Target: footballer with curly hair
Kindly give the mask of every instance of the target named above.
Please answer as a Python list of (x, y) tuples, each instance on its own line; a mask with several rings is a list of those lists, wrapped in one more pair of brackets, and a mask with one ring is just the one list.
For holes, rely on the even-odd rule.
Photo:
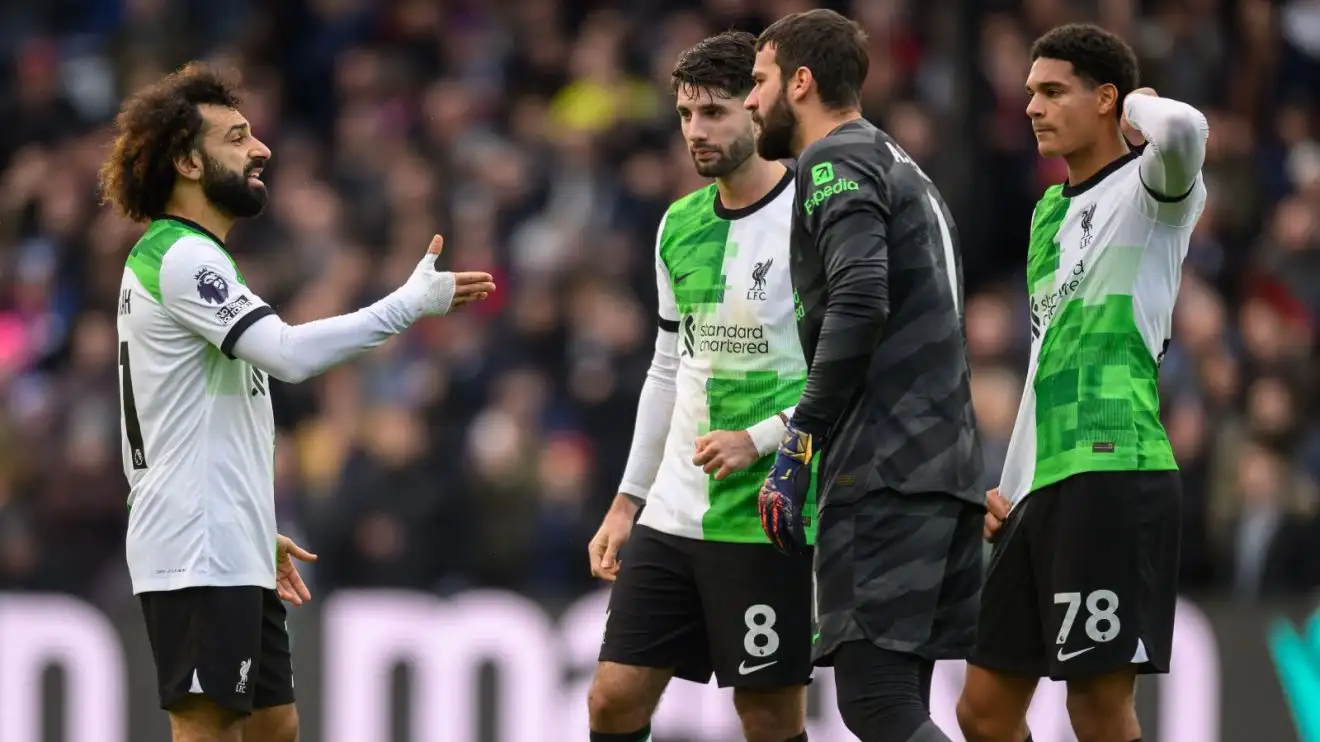
[(192, 63), (126, 99), (115, 121), (117, 138), (100, 174), (104, 199), (147, 228), (128, 256), (117, 301), (123, 465), (130, 487), (126, 553), (134, 590), (141, 603), (155, 663), (161, 706), (169, 712), (174, 742), (294, 742), (299, 736), (284, 599), (298, 606), (311, 597), (291, 561), (315, 559), (277, 531), (273, 492), (274, 436), (269, 377), (292, 383), (303, 381), (384, 342), (423, 316), (444, 314), (495, 290), (490, 274), (439, 272), (433, 263), (444, 242), (437, 235), (406, 283), (374, 304), (344, 315), (290, 327), (248, 285), (224, 243), (236, 220), (260, 215), (268, 197), (261, 175), (271, 153), (240, 112), (236, 81), (204, 64)]

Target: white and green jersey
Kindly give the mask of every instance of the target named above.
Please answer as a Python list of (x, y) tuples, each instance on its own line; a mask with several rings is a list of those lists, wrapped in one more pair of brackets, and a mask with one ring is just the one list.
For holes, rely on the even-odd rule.
[(124, 470), (130, 486), (126, 555), (135, 593), (201, 586), (251, 585), (274, 589), (276, 525), (273, 491), (274, 424), (267, 375), (230, 354), (238, 336), (259, 319), (274, 312), (248, 289), (231, 258), (215, 238), (191, 222), (169, 218), (154, 221), (129, 254), (119, 293), (118, 327)]
[(1204, 207), (1207, 190), (1194, 169), (1175, 197), (1163, 197), (1146, 186), (1160, 170), (1152, 148), (1141, 156), (1134, 152), (1077, 186), (1056, 185), (1046, 190), (1032, 217), (1027, 273), (1032, 339), (1029, 370), (1000, 485), (1000, 494), (1014, 504), (1034, 491), (1078, 473), (1097, 471), (1158, 471), (1178, 468), (1161, 421), (1157, 372), (1171, 335), (1171, 321), (1191, 232)]
[[(639, 523), (673, 535), (721, 542), (766, 543), (759, 521), (757, 495), (769, 470), (782, 425), (776, 415), (796, 405), (806, 379), (806, 365), (798, 338), (789, 264), (789, 240), (794, 192), (792, 172), (787, 172), (778, 186), (754, 206), (735, 211), (722, 208), (714, 184), (672, 203), (662, 222), (657, 239), (656, 260), (661, 338), (657, 346), (658, 358), (666, 341), (677, 357), (672, 414), (666, 419), (637, 422), (668, 429), (653, 480), (636, 482), (647, 498)], [(696, 438), (710, 431), (750, 429), (763, 457), (746, 470), (719, 481), (692, 463)], [(805, 512), (814, 513), (814, 490)], [(814, 522), (807, 531), (814, 540)], [(633, 458), (641, 457), (635, 445)]]

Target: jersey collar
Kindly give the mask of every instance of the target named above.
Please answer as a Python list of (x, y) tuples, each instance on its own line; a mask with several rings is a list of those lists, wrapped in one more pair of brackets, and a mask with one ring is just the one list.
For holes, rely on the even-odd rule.
[(1140, 152), (1134, 150), (1113, 161), (1084, 181), (1075, 185), (1064, 183), (1061, 195), (1067, 198), (1079, 196), (1100, 183), (1108, 176), (1138, 157)]
[(166, 214), (156, 218), (159, 220), (166, 220), (175, 222), (203, 235), (223, 248), (225, 242), (199, 224), (191, 220), (182, 217)]
[(717, 190), (714, 202), (714, 212), (719, 218), (732, 221), (751, 215), (770, 203), (781, 194), (794, 179), (794, 168), (788, 167), (780, 181), (765, 195), (756, 202), (745, 207), (734, 209), (727, 208), (722, 204)]

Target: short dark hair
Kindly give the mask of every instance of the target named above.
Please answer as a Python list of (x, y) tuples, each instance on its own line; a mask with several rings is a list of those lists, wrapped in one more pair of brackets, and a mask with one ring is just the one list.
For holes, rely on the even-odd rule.
[(203, 63), (191, 62), (152, 85), (135, 93), (124, 101), (115, 121), (116, 138), (111, 153), (101, 166), (99, 174), (103, 202), (114, 204), (124, 215), (135, 221), (145, 221), (161, 215), (172, 193), (176, 177), (174, 159), (198, 147), (205, 123), (198, 106), (211, 104), (236, 109), (241, 102), (236, 89), (238, 83), (237, 74), (219, 71)]
[(1044, 58), (1070, 62), (1076, 75), (1091, 87), (1112, 83), (1117, 90), (1118, 97), (1115, 115), (1121, 117), (1123, 101), (1139, 84), (1139, 70), (1136, 55), (1128, 44), (1116, 35), (1096, 25), (1079, 23), (1057, 26), (1034, 41), (1031, 50), (1031, 61)]
[(774, 45), (777, 64), (786, 79), (800, 66), (810, 69), (815, 79), (821, 102), (831, 109), (860, 107), (861, 90), (869, 69), (869, 57), (866, 34), (856, 22), (832, 10), (815, 9), (785, 16), (764, 30), (759, 37), (756, 47), (758, 51), (768, 45)]
[(676, 62), (671, 75), (671, 87), (676, 94), (681, 88), (691, 92), (695, 89), (707, 89), (724, 93), (731, 97), (743, 97), (754, 87), (753, 70), (756, 51), (756, 38), (750, 33), (739, 31), (727, 31), (704, 39), (682, 53)]

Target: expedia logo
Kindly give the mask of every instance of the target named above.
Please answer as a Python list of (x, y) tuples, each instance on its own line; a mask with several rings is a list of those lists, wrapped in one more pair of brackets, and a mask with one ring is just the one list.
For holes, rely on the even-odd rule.
[(858, 182), (847, 179), (838, 179), (832, 183), (814, 190), (811, 194), (802, 204), (807, 215), (811, 215), (818, 206), (833, 195), (847, 191), (855, 191), (859, 190)]
[(1031, 326), (1033, 338), (1039, 336), (1043, 328), (1043, 324), (1052, 320), (1062, 306), (1074, 295), (1084, 279), (1086, 268), (1084, 260), (1079, 260), (1072, 269), (1071, 273), (1056, 290), (1039, 297), (1032, 296), (1030, 309), (1031, 317)]
[(682, 325), (681, 338), (682, 343), (681, 354), (691, 357), (697, 352), (718, 353), (729, 355), (753, 355), (768, 354), (770, 350), (763, 325), (756, 326), (719, 323), (700, 323), (691, 314), (684, 318)]

